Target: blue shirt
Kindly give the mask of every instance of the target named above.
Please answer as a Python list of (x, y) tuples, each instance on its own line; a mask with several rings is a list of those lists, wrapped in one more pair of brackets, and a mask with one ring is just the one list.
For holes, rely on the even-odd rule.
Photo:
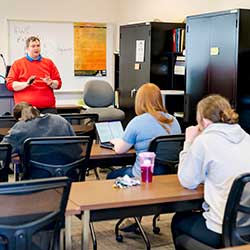
[(134, 146), (136, 153), (136, 161), (133, 166), (132, 172), (135, 177), (140, 177), (141, 173), (138, 154), (141, 152), (144, 152), (148, 150), (149, 144), (152, 139), (159, 136), (170, 134), (180, 134), (181, 130), (180, 126), (176, 118), (169, 114), (165, 114), (167, 118), (171, 119), (172, 117), (173, 121), (171, 124), (165, 124), (169, 129), (169, 134), (161, 125), (152, 115), (148, 113), (144, 113), (144, 114), (137, 116), (130, 121), (125, 130), (123, 138), (124, 141)]

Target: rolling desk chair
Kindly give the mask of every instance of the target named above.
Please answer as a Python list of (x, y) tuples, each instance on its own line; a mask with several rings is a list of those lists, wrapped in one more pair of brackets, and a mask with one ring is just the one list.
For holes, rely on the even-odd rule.
[[(149, 150), (147, 151), (154, 152), (156, 155), (154, 169), (154, 175), (172, 174), (176, 174), (177, 172), (178, 165), (179, 161), (179, 154), (183, 148), (183, 146), (185, 139), (185, 134), (177, 134), (175, 135), (166, 135), (157, 137), (152, 140), (149, 146)], [(157, 219), (159, 216), (159, 214), (156, 214), (153, 219), (153, 231), (155, 234), (159, 234), (160, 230), (160, 228), (156, 226)]]
[[(2, 115), (4, 116), (0, 116), (0, 128), (6, 129), (10, 129), (17, 121), (12, 115)], [(1, 133), (0, 135), (0, 139), (1, 141), (6, 133), (7, 132), (5, 132), (3, 133)]]
[(10, 128), (18, 121), (11, 115), (2, 115), (4, 116), (0, 116), (0, 128)]
[[(169, 135), (159, 136), (153, 139), (152, 140), (149, 145), (148, 151), (153, 152), (156, 154), (155, 162), (154, 167), (154, 175), (172, 174), (176, 174), (179, 160), (179, 154), (183, 147), (183, 144), (185, 140), (185, 134), (178, 134), (176, 135)], [(140, 222), (140, 218), (134, 218), (137, 225), (147, 246), (147, 249), (149, 249), (149, 242)], [(119, 225), (123, 222), (124, 218), (119, 220), (115, 227), (116, 239), (118, 242), (122, 242), (123, 238), (119, 233)], [(156, 226), (156, 222), (158, 217), (159, 217), (160, 213), (157, 213), (153, 219), (153, 231), (156, 235), (160, 233), (160, 228)]]
[[(250, 244), (250, 173), (246, 173), (241, 175), (235, 179), (233, 183), (228, 197), (224, 214), (222, 229), (222, 239), (224, 247), (238, 246), (239, 245)], [(215, 249), (195, 239), (188, 235), (184, 234), (176, 237), (176, 244), (184, 249), (189, 250), (197, 249), (202, 250), (210, 250)]]
[(24, 144), (23, 167), (23, 179), (29, 179), (44, 178), (62, 176), (68, 176), (73, 181), (84, 181), (86, 172), (87, 164), (90, 154), (92, 143), (92, 139), (88, 136), (63, 136), (61, 137), (43, 137), (29, 138), (25, 140)]
[[(70, 114), (66, 113), (67, 114), (59, 114), (63, 117), (72, 125), (81, 125), (82, 129), (75, 131), (76, 135), (81, 136), (89, 136), (93, 139), (92, 140), (96, 139), (96, 130), (95, 123), (98, 122), (99, 117), (98, 114), (93, 114), (89, 113), (85, 114), (75, 113)], [(94, 168), (94, 172), (97, 179), (100, 179), (98, 172), (96, 168)], [(87, 169), (86, 174), (88, 177), (89, 173), (89, 169)]]
[(148, 151), (153, 152), (156, 154), (155, 160), (154, 171), (154, 175), (171, 174), (176, 174), (179, 161), (179, 154), (182, 149), (183, 149), (183, 145), (185, 140), (185, 135), (183, 134), (177, 134), (175, 135), (166, 135), (157, 137), (153, 139), (150, 143)]
[(72, 125), (82, 125), (82, 128), (84, 128), (80, 131), (75, 131), (76, 135), (83, 136), (91, 136), (92, 139), (95, 139), (96, 135), (95, 123), (98, 122), (98, 118), (99, 118), (98, 114), (90, 114), (92, 113), (86, 114), (74, 113), (70, 114), (66, 113), (68, 114), (59, 114), (64, 118)]
[(34, 250), (55, 249), (59, 249), (59, 241), (60, 231), (64, 223), (64, 216), (70, 190), (71, 181), (66, 177), (59, 177), (61, 178), (39, 179), (41, 180), (24, 181), (12, 183), (4, 183), (0, 184), (0, 201), (1, 205), (0, 212), (0, 249), (19, 250)]
[(89, 108), (82, 112), (85, 113), (97, 113), (99, 116), (99, 121), (112, 121), (117, 120), (122, 121), (125, 117), (125, 113), (121, 110), (114, 107), (114, 92), (112, 88), (108, 82), (101, 80), (91, 80), (86, 83), (85, 86), (83, 93), (83, 98), (84, 102)]
[(3, 143), (1, 144), (0, 145), (0, 182), (8, 182), (9, 166), (11, 162), (11, 160), (12, 146), (8, 143)]

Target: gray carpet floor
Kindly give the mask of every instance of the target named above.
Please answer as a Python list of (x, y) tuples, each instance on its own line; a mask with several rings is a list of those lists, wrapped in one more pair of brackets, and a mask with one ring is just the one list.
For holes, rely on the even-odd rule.
[[(141, 236), (134, 233), (128, 233), (120, 232), (123, 236), (123, 242), (121, 243), (116, 241), (114, 231), (116, 220), (111, 221), (95, 222), (94, 225), (95, 230), (97, 239), (97, 245), (99, 250), (127, 250), (142, 249), (146, 249), (146, 246)], [(151, 245), (151, 250), (173, 250), (174, 248), (172, 243), (170, 227), (171, 219), (173, 214), (165, 214), (160, 216), (160, 221), (156, 224), (161, 228), (160, 234), (157, 235), (153, 233), (152, 228), (152, 216), (143, 217), (142, 223), (143, 227), (149, 238)], [(80, 221), (74, 217), (72, 225), (72, 238), (73, 250), (81, 249), (80, 245), (81, 241), (81, 226)], [(92, 246), (92, 242), (90, 239), (90, 245), (89, 249), (93, 249)]]

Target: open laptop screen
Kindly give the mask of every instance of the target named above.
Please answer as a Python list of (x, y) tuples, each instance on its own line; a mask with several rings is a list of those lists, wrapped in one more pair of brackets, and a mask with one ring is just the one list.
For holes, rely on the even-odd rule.
[(109, 142), (111, 139), (118, 138), (122, 138), (124, 133), (124, 131), (122, 125), (120, 121), (112, 121), (108, 122), (98, 122), (94, 125), (96, 125), (97, 132), (101, 143)]

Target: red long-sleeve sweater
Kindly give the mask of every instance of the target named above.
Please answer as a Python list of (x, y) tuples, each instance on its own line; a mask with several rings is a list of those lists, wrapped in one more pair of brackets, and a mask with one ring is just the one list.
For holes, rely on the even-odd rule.
[[(39, 61), (29, 61), (25, 56), (23, 58), (16, 60), (11, 67), (10, 71), (6, 80), (6, 85), (9, 90), (14, 92), (14, 96), (15, 104), (20, 103), (18, 102), (24, 101), (29, 103), (38, 108), (51, 108), (55, 107), (55, 97), (53, 91), (53, 89), (40, 79), (48, 76), (53, 80), (57, 80), (59, 83), (57, 89), (61, 89), (62, 82), (58, 71), (52, 60), (47, 58), (43, 58)], [(16, 81), (24, 82), (28, 80), (31, 75), (35, 75), (36, 77), (35, 81), (29, 86), (22, 90), (18, 91), (14, 91), (13, 86), (13, 82)]]

